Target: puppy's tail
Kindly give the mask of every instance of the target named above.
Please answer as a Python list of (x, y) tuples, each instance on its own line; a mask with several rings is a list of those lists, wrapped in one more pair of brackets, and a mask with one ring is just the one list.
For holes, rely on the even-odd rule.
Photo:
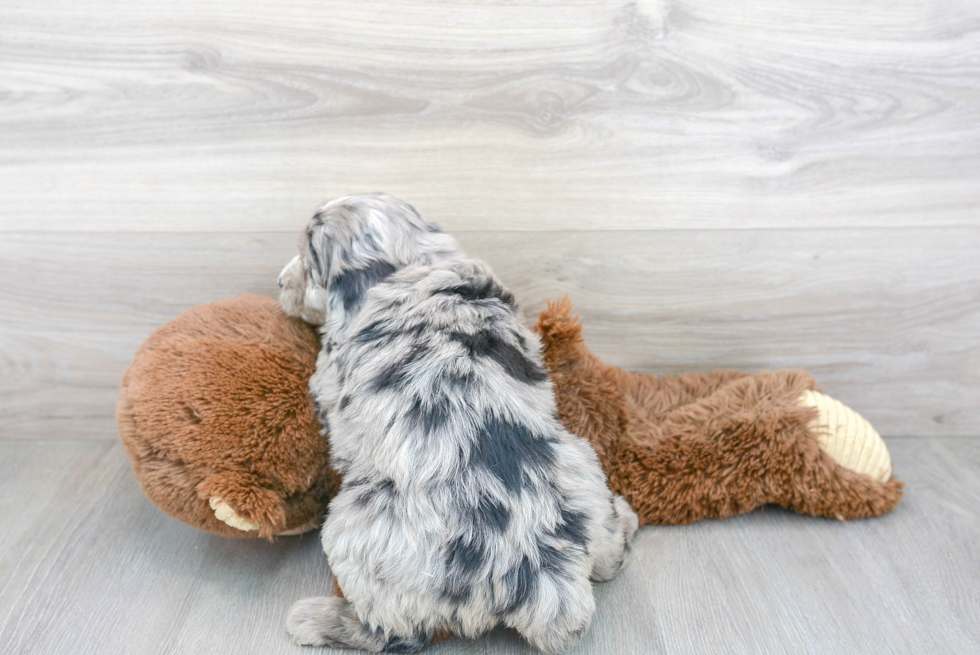
[(386, 652), (413, 653), (422, 649), (431, 639), (431, 635), (416, 635), (412, 637), (387, 636), (383, 628), (373, 630), (360, 621), (351, 603), (342, 596), (327, 597), (311, 597), (298, 602), (290, 609), (287, 619), (287, 629), (299, 645), (325, 646), (341, 649), (357, 649), (373, 652)]

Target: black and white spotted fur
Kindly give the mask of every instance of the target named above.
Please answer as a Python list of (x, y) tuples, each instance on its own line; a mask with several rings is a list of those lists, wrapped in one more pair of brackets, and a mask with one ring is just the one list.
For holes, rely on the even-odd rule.
[(435, 631), (475, 637), (501, 624), (511, 626), (547, 654), (562, 651), (586, 631), (595, 607), (590, 580), (610, 580), (623, 567), (638, 520), (626, 502), (610, 493), (593, 449), (560, 425), (551, 384), (541, 363), (539, 340), (521, 321), (512, 296), (483, 262), (468, 258), (452, 238), (400, 200), (379, 194), (340, 198), (321, 207), (302, 238), (301, 253), (281, 274), (282, 303), (288, 313), (322, 325), (324, 343), (310, 387), (330, 437), (334, 467), (343, 475), (343, 486), (332, 502), (322, 533), (322, 545), (345, 597), (306, 598), (291, 609), (286, 625), (299, 643), (392, 652), (414, 652), (427, 644)]

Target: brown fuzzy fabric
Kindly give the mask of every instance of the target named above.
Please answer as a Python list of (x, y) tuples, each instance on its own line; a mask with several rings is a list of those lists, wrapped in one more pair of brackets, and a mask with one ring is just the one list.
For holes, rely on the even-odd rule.
[[(323, 514), (338, 482), (329, 466), (327, 440), (323, 438), (306, 388), (320, 347), (316, 330), (281, 313), (278, 303), (269, 298), (247, 296), (195, 307), (156, 330), (140, 348), (122, 381), (116, 416), (120, 436), (144, 491), (165, 513), (194, 526), (229, 537), (266, 537), (301, 526)], [(260, 533), (239, 531), (216, 519), (207, 501), (213, 496), (220, 497), (246, 519), (261, 526)]]
[[(285, 316), (273, 299), (248, 296), (195, 307), (155, 331), (139, 350), (124, 377), (117, 409), (118, 430), (145, 493), (171, 517), (227, 537), (269, 537), (321, 518), (339, 482), (328, 466), (329, 455), (306, 388), (320, 347), (315, 329)], [(878, 516), (894, 508), (902, 498), (902, 483), (892, 480), (883, 484), (839, 466), (821, 451), (809, 426), (815, 410), (799, 406), (801, 391), (813, 388), (813, 379), (803, 371), (751, 374), (732, 371), (658, 378), (609, 367), (587, 349), (569, 300), (563, 299), (542, 312), (536, 328), (543, 341), (545, 362), (554, 383), (561, 419), (568, 430), (592, 442), (613, 489), (628, 499), (644, 524), (685, 524), (705, 518), (725, 518), (771, 502), (801, 513), (844, 519)], [(262, 527), (258, 533), (236, 530), (217, 520), (207, 502), (211, 496), (221, 497), (242, 516)]]
[(587, 349), (582, 336), (582, 326), (572, 314), (571, 303), (564, 297), (541, 313), (536, 329), (544, 342), (544, 358), (554, 383), (562, 423), (572, 432), (589, 440), (597, 451), (611, 488), (628, 499), (643, 524), (686, 524), (706, 518), (725, 518), (770, 503), (804, 514), (841, 519), (867, 518), (888, 512), (901, 501), (903, 483), (893, 479), (884, 484), (840, 466), (820, 449), (810, 425), (816, 410), (800, 405), (802, 391), (815, 388), (813, 378), (804, 371), (767, 372), (755, 374), (731, 371), (663, 377), (631, 373), (607, 365)]

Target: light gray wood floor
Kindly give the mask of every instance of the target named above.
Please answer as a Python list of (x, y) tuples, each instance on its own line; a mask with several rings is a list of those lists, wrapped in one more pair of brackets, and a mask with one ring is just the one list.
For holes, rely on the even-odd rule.
[[(846, 523), (803, 517), (773, 507), (724, 521), (709, 521), (685, 527), (646, 527), (637, 534), (634, 562), (615, 581), (597, 586), (598, 609), (589, 632), (571, 654), (727, 653), (980, 653), (980, 441), (973, 439), (906, 439), (889, 440), (897, 473), (907, 481), (907, 499), (893, 513), (879, 519)], [(291, 644), (282, 626), (288, 605), (301, 597), (329, 593), (331, 576), (315, 536), (284, 538), (275, 543), (227, 540), (193, 529), (165, 516), (141, 494), (120, 444), (109, 440), (55, 441), (0, 441), (0, 652), (49, 654), (176, 653), (314, 653)], [(435, 655), (533, 653), (515, 634), (501, 631), (475, 641), (451, 640), (430, 650)]]

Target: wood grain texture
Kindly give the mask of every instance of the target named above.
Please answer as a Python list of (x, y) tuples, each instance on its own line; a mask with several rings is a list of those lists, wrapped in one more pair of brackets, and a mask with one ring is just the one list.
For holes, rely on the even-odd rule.
[(261, 1), (54, 0), (5, 6), (0, 57), (0, 231), (267, 231), (289, 229), (323, 199), (350, 192), (383, 189), (406, 198), (452, 230), (670, 229), (868, 227), (980, 224), (980, 4), (964, 1), (894, 3), (887, 0), (735, 3), (719, 0), (415, 2)]
[[(646, 527), (638, 533), (633, 561), (617, 580), (596, 587), (598, 609), (589, 631), (570, 655), (633, 655), (637, 653), (966, 653), (980, 650), (980, 560), (975, 545), (980, 536), (980, 439), (901, 439), (890, 443), (892, 454), (908, 485), (906, 499), (894, 513), (878, 519), (845, 523), (803, 517), (770, 508), (732, 519), (678, 527)], [(316, 537), (284, 538), (275, 543), (224, 540), (167, 518), (141, 494), (120, 444), (113, 441), (0, 441), (0, 503), (5, 521), (0, 537), (0, 652), (21, 654), (188, 653), (311, 653), (290, 643), (282, 625), (287, 607), (298, 598), (330, 592), (332, 581)], [(499, 631), (476, 641), (452, 639), (427, 651), (437, 655), (531, 655), (535, 652), (514, 633)]]
[[(713, 231), (522, 233), (463, 233), (461, 241), (470, 254), (486, 259), (515, 292), (532, 322), (546, 301), (568, 293), (584, 320), (587, 343), (611, 364), (662, 375), (727, 368), (747, 370), (802, 368), (810, 370), (827, 392), (863, 413), (885, 436), (974, 436), (980, 433), (980, 232), (968, 228), (825, 231)], [(153, 329), (193, 305), (246, 293), (275, 295), (277, 273), (295, 252), (295, 234), (88, 234), (58, 235), (10, 233), (0, 241), (0, 305), (5, 313), (0, 329), (0, 437), (107, 437), (115, 434), (113, 414), (119, 379), (139, 345)]]

